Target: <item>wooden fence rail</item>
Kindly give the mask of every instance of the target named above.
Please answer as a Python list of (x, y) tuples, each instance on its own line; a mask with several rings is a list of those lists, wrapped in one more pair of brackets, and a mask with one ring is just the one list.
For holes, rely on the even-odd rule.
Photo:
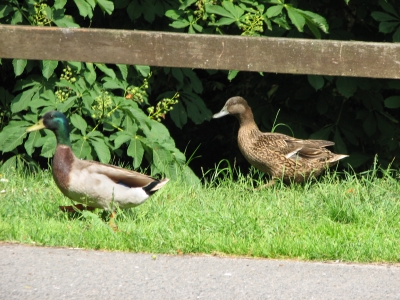
[(400, 78), (400, 43), (381, 43), (350, 41), (320, 40), (213, 35), (127, 30), (90, 29), (0, 25), (0, 57), (40, 60), (56, 60), (148, 65), (153, 66), (186, 67), (191, 68), (236, 70), (280, 73), (332, 75), (383, 78)]

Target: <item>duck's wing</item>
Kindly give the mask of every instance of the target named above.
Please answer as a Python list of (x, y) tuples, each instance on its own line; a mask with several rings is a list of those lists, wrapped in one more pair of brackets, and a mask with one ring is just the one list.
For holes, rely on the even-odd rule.
[(286, 135), (278, 133), (263, 133), (254, 139), (253, 147), (262, 151), (266, 149), (269, 151), (279, 152), (280, 154), (285, 156), (288, 158), (294, 155), (300, 151), (304, 146), (304, 145), (297, 143), (291, 141), (296, 139)]
[(294, 149), (298, 148), (299, 150), (296, 152), (291, 154), (289, 157), (287, 156), (285, 157), (289, 158), (299, 157), (307, 159), (324, 159), (330, 156), (331, 152), (324, 147), (335, 145), (334, 142), (323, 140), (308, 140), (292, 139), (290, 140), (286, 140), (289, 149)]
[[(103, 164), (95, 161), (81, 161), (89, 174), (99, 174), (107, 176), (108, 178), (116, 183), (123, 185), (130, 188), (136, 188), (138, 187), (143, 188), (147, 187), (151, 189), (148, 191), (154, 191), (162, 187), (169, 179), (158, 180), (150, 176), (134, 171), (129, 170), (119, 167), (107, 164)], [(160, 186), (156, 186), (160, 183), (165, 183)]]
[(262, 150), (267, 148), (269, 151), (273, 151), (278, 152), (282, 155), (289, 159), (296, 159), (300, 157), (307, 159), (324, 159), (328, 157), (331, 152), (324, 147), (334, 146), (334, 142), (323, 140), (303, 140), (294, 138), (283, 134), (277, 133), (263, 133), (255, 139), (254, 148)]

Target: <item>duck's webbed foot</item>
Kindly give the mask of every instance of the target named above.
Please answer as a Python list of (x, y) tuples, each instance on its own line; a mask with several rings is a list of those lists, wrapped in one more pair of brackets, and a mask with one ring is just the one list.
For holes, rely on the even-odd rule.
[(118, 226), (115, 222), (115, 218), (116, 220), (117, 213), (116, 211), (112, 211), (110, 215), (109, 225), (114, 232), (120, 231), (119, 230)]

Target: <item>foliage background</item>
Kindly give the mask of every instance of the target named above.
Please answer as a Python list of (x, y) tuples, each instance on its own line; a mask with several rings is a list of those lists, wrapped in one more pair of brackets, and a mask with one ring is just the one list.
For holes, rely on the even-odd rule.
[[(398, 168), (399, 162), (393, 159), (400, 154), (399, 133), (400, 82), (396, 80), (240, 72), (233, 71), (203, 70), (68, 62), (12, 60), (2, 59), (0, 67), (0, 145), (3, 167), (22, 165), (36, 166), (35, 160), (44, 163), (54, 152), (55, 138), (50, 132), (25, 134), (24, 130), (46, 111), (56, 109), (65, 112), (74, 128), (71, 135), (74, 150), (79, 157), (132, 164), (136, 167), (149, 168), (153, 174), (161, 173), (174, 178), (184, 170), (184, 178), (192, 182), (204, 171), (226, 157), (244, 170), (249, 167), (239, 152), (236, 143), (237, 122), (231, 118), (211, 121), (212, 112), (218, 112), (229, 97), (239, 95), (247, 99), (255, 114), (256, 121), (262, 131), (271, 131), (274, 124), (287, 124), (275, 130), (301, 138), (314, 138), (334, 140), (336, 153), (349, 153), (351, 157), (343, 161), (342, 166), (349, 164), (358, 170), (368, 168), (377, 153), (384, 168), (391, 163)], [(318, 1), (300, 0), (288, 2), (277, 0), (261, 1), (212, 1), (208, 0), (162, 1), (154, 0), (115, 1), (98, 0), (14, 1), (0, 1), (0, 22), (4, 24), (21, 24), (37, 26), (82, 27), (188, 32), (194, 34), (199, 33), (373, 41), (384, 42), (400, 42), (400, 13), (398, 0), (343, 1), (329, 0)], [(188, 169), (184, 153), (191, 155), (195, 151), (195, 156)]]

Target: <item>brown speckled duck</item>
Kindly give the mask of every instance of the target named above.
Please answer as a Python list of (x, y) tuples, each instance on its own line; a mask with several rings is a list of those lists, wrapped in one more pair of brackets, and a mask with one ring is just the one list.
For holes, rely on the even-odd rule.
[[(72, 151), (69, 136), (69, 127), (66, 117), (61, 112), (55, 111), (50, 111), (44, 115), (42, 119), (36, 124), (26, 129), (29, 132), (46, 128), (51, 130), (55, 133), (57, 141), (57, 146), (52, 164), (52, 171), (53, 177), (58, 187), (64, 195), (74, 201), (84, 205), (76, 205), (75, 207), (79, 209), (89, 209), (100, 208), (112, 211), (111, 217), (115, 216), (113, 208), (117, 206), (121, 208), (128, 208), (140, 205), (146, 200), (155, 192), (164, 186), (168, 181), (168, 179), (158, 180), (149, 176), (133, 171), (124, 169), (116, 166), (100, 163), (95, 161), (83, 160), (77, 158)], [(67, 211), (74, 211), (74, 207), (68, 206), (61, 206), (60, 209)]]
[(274, 184), (274, 179), (278, 178), (282, 179), (285, 183), (297, 182), (298, 183), (303, 182), (311, 176), (317, 176), (328, 166), (335, 165), (339, 160), (349, 156), (333, 153), (324, 147), (335, 145), (332, 141), (318, 140), (304, 140), (298, 139), (279, 133), (261, 132), (255, 122), (252, 111), (246, 100), (239, 96), (228, 99), (225, 105), (219, 113), (213, 115), (213, 118), (219, 118), (229, 114), (234, 116), (239, 120), (240, 126), (238, 134), (238, 145), (241, 152), (250, 164), (261, 171), (271, 176), (271, 181), (265, 185), (268, 186)]

